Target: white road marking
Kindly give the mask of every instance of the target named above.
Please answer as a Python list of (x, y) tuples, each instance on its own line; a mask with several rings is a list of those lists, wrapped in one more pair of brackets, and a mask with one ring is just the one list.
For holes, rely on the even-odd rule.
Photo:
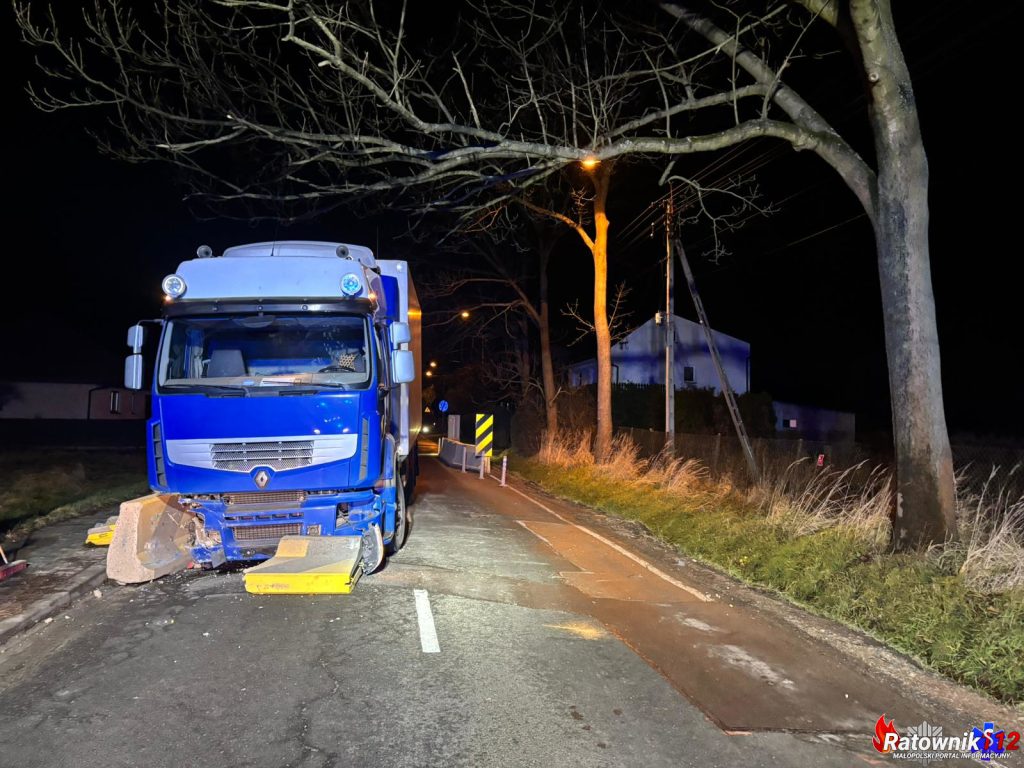
[(415, 589), (414, 594), (422, 649), (423, 653), (439, 653), (440, 649), (427, 590)]
[(635, 562), (666, 582), (692, 595), (703, 602), (712, 602), (713, 600), (702, 592), (673, 578), (642, 558), (629, 551), (612, 541), (589, 529), (571, 521), (530, 496), (510, 485), (505, 486), (566, 524), (574, 527), (600, 541), (624, 556)]
[(538, 538), (546, 544), (552, 549), (555, 549), (554, 545), (546, 538), (542, 535), (535, 531), (529, 528), (526, 522), (521, 520), (516, 520), (515, 522)]

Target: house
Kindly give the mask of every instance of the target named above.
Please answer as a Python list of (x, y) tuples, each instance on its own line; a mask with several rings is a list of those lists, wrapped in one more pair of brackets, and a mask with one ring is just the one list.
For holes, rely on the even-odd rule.
[(4, 382), (0, 388), (3, 394), (0, 398), (0, 419), (11, 420), (56, 420), (65, 421), (88, 420), (137, 420), (147, 418), (149, 393), (130, 390), (115, 386), (104, 386), (93, 383), (48, 381), (44, 382)]
[(851, 443), (855, 440), (856, 424), (855, 414), (851, 413), (813, 406), (776, 401), (772, 401), (776, 419), (776, 431), (779, 437), (801, 438), (814, 441), (834, 443)]
[[(652, 384), (664, 385), (665, 369), (664, 330), (653, 318), (631, 332), (612, 346), (612, 383)], [(674, 315), (673, 320), (675, 334), (674, 363), (675, 387), (679, 389), (688, 388), (708, 388), (720, 393), (720, 384), (703, 331), (699, 323)], [(712, 331), (731, 388), (738, 394), (748, 392), (750, 385), (750, 343), (717, 331)], [(571, 386), (581, 386), (596, 383), (596, 359), (591, 358), (568, 367), (568, 381)]]

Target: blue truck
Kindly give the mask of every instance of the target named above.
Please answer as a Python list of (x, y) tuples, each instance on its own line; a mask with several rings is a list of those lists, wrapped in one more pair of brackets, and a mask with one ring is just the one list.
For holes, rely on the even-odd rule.
[(156, 494), (172, 499), (191, 521), (188, 542), (193, 563), (212, 568), (227, 562), (263, 560), (274, 556), (283, 537), (359, 537), (371, 554), (362, 556), (370, 570), (403, 546), (418, 467), (416, 442), (421, 422), (421, 311), (406, 261), (377, 260), (368, 248), (352, 244), (306, 241), (279, 241), (233, 246), (217, 256), (205, 245), (163, 280), (163, 317), (131, 327), (124, 377), (127, 388), (142, 389), (147, 367), (142, 353), (148, 329), (159, 327), (151, 384), (152, 412), (146, 426), (149, 485)]

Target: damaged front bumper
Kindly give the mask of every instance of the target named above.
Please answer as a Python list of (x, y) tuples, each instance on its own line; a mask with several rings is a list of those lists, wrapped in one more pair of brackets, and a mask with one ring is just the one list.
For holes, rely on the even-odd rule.
[(191, 552), (195, 563), (207, 567), (216, 567), (226, 562), (262, 560), (272, 557), (282, 536), (360, 536), (375, 525), (381, 530), (393, 530), (394, 522), (386, 519), (384, 504), (380, 495), (371, 490), (353, 491), (299, 492), (290, 497), (280, 494), (211, 494), (180, 497), (182, 506), (197, 515)]

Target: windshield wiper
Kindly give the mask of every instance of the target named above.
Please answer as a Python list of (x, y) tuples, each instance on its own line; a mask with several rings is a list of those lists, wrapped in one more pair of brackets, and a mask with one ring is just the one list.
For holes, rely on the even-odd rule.
[(249, 391), (247, 387), (239, 385), (188, 384), (163, 385), (163, 389), (172, 389), (187, 390), (191, 392), (206, 394), (208, 396), (212, 395), (227, 396), (238, 396), (243, 397), (247, 395)]
[(323, 389), (328, 388), (340, 389), (345, 390), (349, 389), (348, 385), (340, 382), (328, 382), (298, 386), (284, 387), (277, 391), (278, 395), (282, 396), (299, 395), (315, 394)]

